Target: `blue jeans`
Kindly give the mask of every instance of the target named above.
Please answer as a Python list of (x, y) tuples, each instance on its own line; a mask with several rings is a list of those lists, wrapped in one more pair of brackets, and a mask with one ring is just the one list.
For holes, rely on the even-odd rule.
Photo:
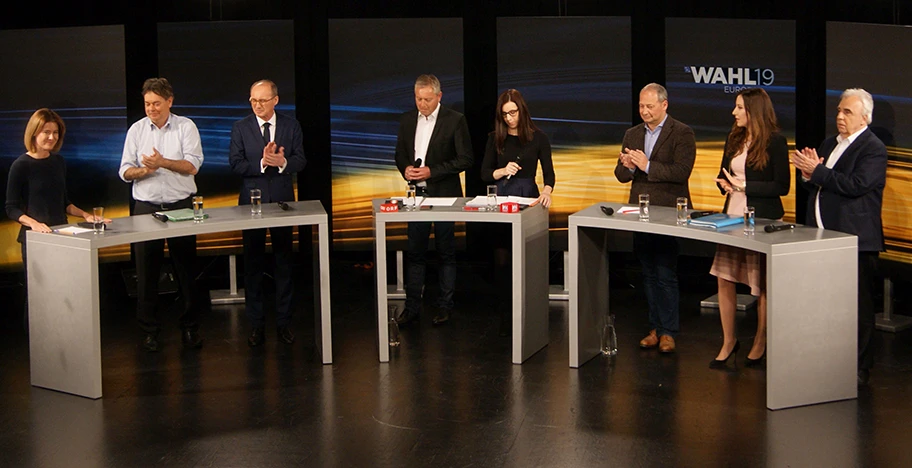
[[(432, 222), (413, 222), (408, 224), (408, 247), (407, 256), (408, 262), (406, 276), (406, 301), (405, 308), (408, 315), (417, 314), (420, 310), (425, 280), (426, 264), (426, 255), (428, 248)], [(433, 222), (435, 245), (440, 259), (439, 276), (440, 295), (437, 303), (439, 308), (451, 310), (454, 304), (453, 299), (456, 276), (455, 253), (455, 222)]]
[(675, 337), (679, 331), (679, 290), (677, 272), (678, 244), (676, 238), (652, 234), (636, 233), (634, 237), (634, 250), (641, 264), (644, 283), (644, 289), (648, 304), (650, 327), (655, 329), (658, 336), (666, 335)]

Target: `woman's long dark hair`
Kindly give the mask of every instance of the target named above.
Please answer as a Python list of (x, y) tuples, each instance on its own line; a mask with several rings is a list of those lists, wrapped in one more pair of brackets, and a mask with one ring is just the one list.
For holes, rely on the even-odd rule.
[(742, 151), (749, 133), (751, 137), (751, 141), (747, 151), (746, 165), (757, 171), (763, 170), (769, 162), (769, 156), (766, 150), (771, 135), (779, 130), (776, 115), (770, 99), (766, 91), (761, 88), (751, 88), (740, 91), (736, 96), (741, 96), (744, 102), (744, 107), (749, 119), (747, 127), (740, 127), (734, 123), (727, 142), (728, 152), (727, 156), (732, 158)]
[(503, 106), (508, 102), (514, 102), (519, 110), (518, 131), (518, 136), (522, 145), (532, 141), (534, 132), (539, 130), (532, 121), (528, 108), (524, 99), (519, 91), (515, 89), (508, 89), (499, 96), (495, 110), (495, 146), (498, 154), (503, 154), (504, 148), (504, 143), (508, 133), (509, 128), (502, 115)]

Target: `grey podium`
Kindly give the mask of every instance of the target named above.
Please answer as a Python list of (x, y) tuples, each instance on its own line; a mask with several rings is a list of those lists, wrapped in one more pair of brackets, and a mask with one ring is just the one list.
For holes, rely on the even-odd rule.
[(95, 234), (91, 232), (75, 235), (28, 232), (27, 245), (31, 385), (96, 399), (102, 397), (101, 349), (99, 312), (98, 248), (171, 237), (271, 227), (310, 225), (317, 227), (318, 242), (314, 246), (315, 335), (317, 348), (325, 364), (332, 363), (329, 269), (329, 231), (326, 213), (319, 201), (288, 202), (289, 210), (284, 211), (274, 204), (263, 205), (261, 217), (251, 217), (249, 205), (205, 210), (210, 217), (200, 224), (190, 221), (164, 223), (147, 214), (115, 219), (104, 233)]
[(441, 206), (413, 211), (380, 212), (379, 207), (384, 199), (373, 199), (373, 207), (376, 262), (379, 361), (389, 362), (387, 303), (388, 302), (386, 227), (388, 223), (448, 221), (457, 222), (507, 223), (511, 225), (512, 264), (511, 268), (514, 287), (512, 291), (512, 363), (520, 364), (548, 344), (548, 248), (548, 211), (538, 206), (527, 208), (517, 213), (508, 213), (477, 211), (466, 211), (464, 207), (469, 198), (458, 198), (453, 206)]
[[(857, 238), (852, 235), (800, 226), (793, 230), (767, 233), (762, 230), (767, 221), (758, 221), (756, 233), (747, 235), (740, 225), (718, 231), (675, 224), (675, 208), (651, 207), (649, 222), (639, 221), (637, 214), (617, 215), (620, 204), (600, 203), (569, 216), (570, 286), (570, 304), (569, 325), (570, 367), (577, 368), (599, 353), (598, 319), (608, 310), (608, 266), (605, 229), (659, 234), (728, 245), (764, 253), (766, 257), (768, 316), (766, 366), (767, 408), (778, 409), (857, 398)], [(608, 216), (602, 213), (600, 206), (611, 206), (616, 214)], [(625, 348), (634, 349), (635, 343)]]

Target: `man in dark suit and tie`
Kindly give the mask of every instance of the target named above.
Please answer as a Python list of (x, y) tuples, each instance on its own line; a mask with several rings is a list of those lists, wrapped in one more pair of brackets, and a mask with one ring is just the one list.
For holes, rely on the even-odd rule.
[(887, 148), (868, 126), (872, 121), (874, 103), (871, 95), (863, 89), (847, 89), (842, 95), (837, 110), (836, 120), (838, 135), (825, 140), (818, 150), (806, 148), (793, 154), (792, 163), (801, 171), (803, 186), (809, 190), (806, 225), (844, 232), (858, 236), (858, 382), (863, 385), (867, 383), (874, 359), (872, 342), (875, 328), (874, 293), (878, 254), (885, 249), (881, 216), (883, 193), (886, 181)]
[[(678, 197), (687, 197), (690, 205), (688, 180), (693, 168), (696, 152), (694, 132), (686, 125), (667, 115), (668, 99), (666, 88), (658, 84), (650, 83), (641, 90), (639, 97), (639, 113), (644, 122), (627, 130), (623, 139), (621, 152), (615, 170), (616, 178), (623, 183), (632, 182), (629, 200), (631, 204), (638, 203), (639, 194), (648, 194), (652, 205), (673, 207)], [(672, 237), (643, 233), (634, 235), (634, 250), (641, 263), (644, 280), (644, 289), (648, 304), (651, 330), (639, 343), (642, 348), (658, 348), (661, 353), (671, 353), (675, 351), (675, 337), (679, 331), (679, 294), (677, 274), (678, 245), (676, 239)]]
[[(234, 123), (231, 131), (229, 161), (233, 172), (244, 177), (239, 196), (239, 205), (250, 205), (250, 190), (260, 189), (262, 204), (295, 200), (293, 174), (303, 169), (306, 163), (303, 147), (303, 133), (298, 120), (275, 112), (279, 99), (276, 84), (269, 80), (260, 80), (251, 85), (249, 101), (254, 114)], [(248, 341), (249, 346), (254, 347), (265, 343), (265, 318), (262, 283), (265, 267), (266, 229), (243, 230), (246, 313), (253, 329)], [(294, 343), (294, 335), (290, 328), (293, 290), (292, 279), (293, 227), (269, 227), (275, 263), (275, 282), (278, 340), (288, 344)]]
[[(405, 180), (417, 186), (417, 196), (440, 197), (463, 197), (459, 174), (473, 165), (473, 153), (467, 124), (464, 115), (440, 105), (442, 94), (439, 80), (433, 75), (420, 75), (415, 83), (414, 90), (417, 110), (407, 111), (401, 116), (395, 155), (396, 163)], [(419, 318), (425, 278), (426, 258), (432, 222), (408, 223), (408, 258), (405, 308), (397, 319), (402, 326)], [(447, 322), (454, 304), (453, 299), (456, 280), (454, 222), (433, 222), (436, 249), (440, 258), (438, 311), (433, 320), (434, 326)]]

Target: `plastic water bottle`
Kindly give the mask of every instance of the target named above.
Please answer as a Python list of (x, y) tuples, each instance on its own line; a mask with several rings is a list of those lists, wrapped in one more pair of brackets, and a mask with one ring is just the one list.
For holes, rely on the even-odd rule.
[(398, 307), (394, 305), (390, 305), (388, 308), (388, 314), (389, 318), (388, 323), (389, 346), (396, 347), (400, 345), (400, 332), (398, 323), (396, 319), (398, 312)]
[(600, 331), (600, 349), (603, 355), (612, 356), (617, 355), (617, 340), (615, 326), (615, 315), (611, 314), (606, 314), (605, 318)]

